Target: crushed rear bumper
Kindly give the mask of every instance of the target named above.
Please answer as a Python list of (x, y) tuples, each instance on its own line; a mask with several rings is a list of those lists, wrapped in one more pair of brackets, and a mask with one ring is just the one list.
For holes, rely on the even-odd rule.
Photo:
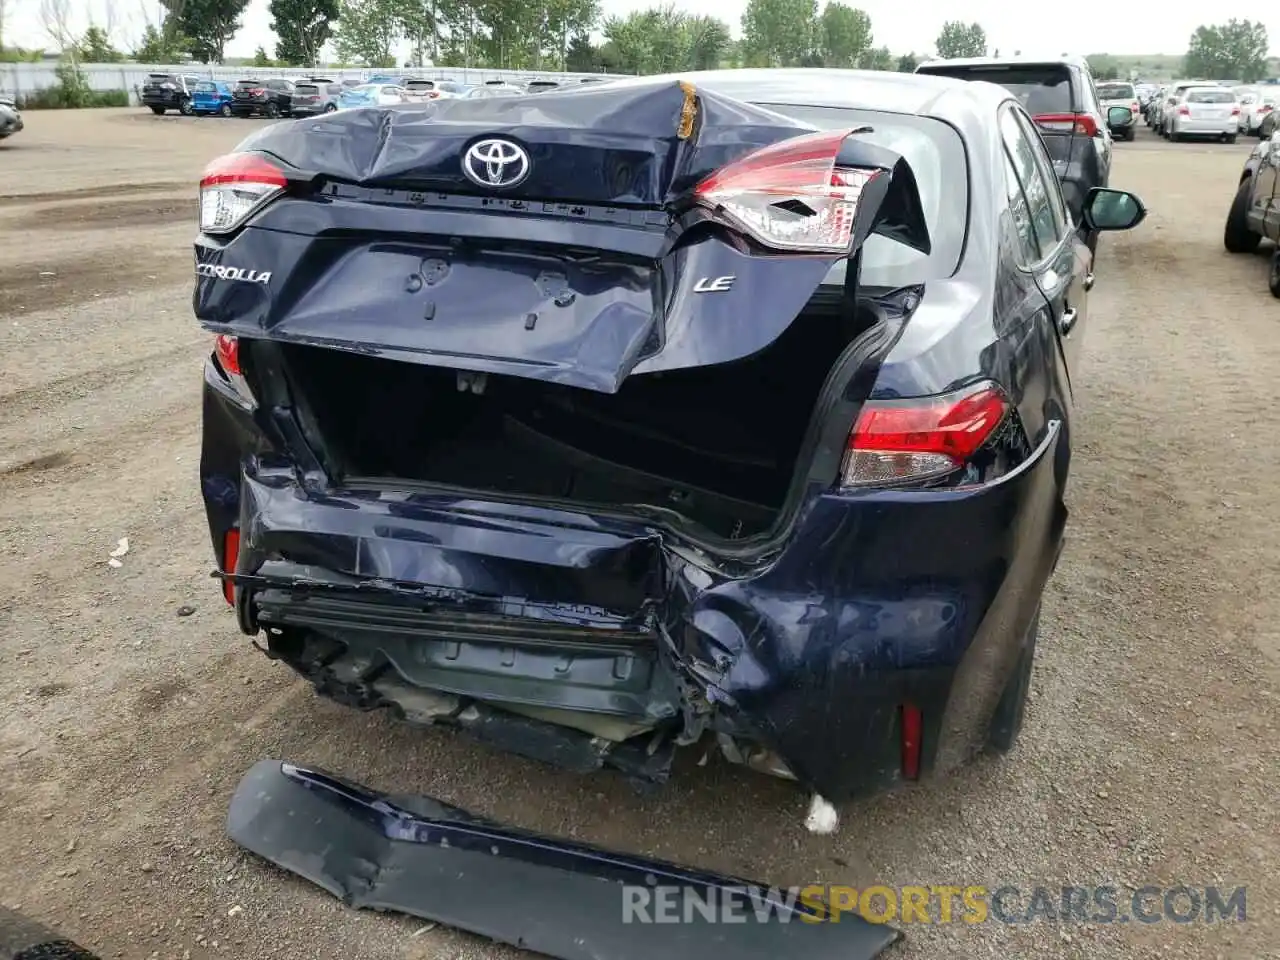
[[(564, 960), (701, 960), (712, 955), (725, 960), (772, 960), (779, 957), (803, 957), (807, 960), (872, 960), (902, 936), (899, 931), (846, 912), (830, 920), (799, 901), (788, 902), (761, 884), (502, 827), (427, 797), (389, 797), (319, 771), (264, 759), (246, 774), (233, 796), (226, 826), (231, 839), (257, 855), (320, 886), (353, 907), (406, 913)], [(723, 912), (676, 911), (678, 922), (635, 922), (658, 914), (635, 909), (636, 902), (653, 899), (644, 892), (658, 890), (665, 901), (723, 905), (750, 891), (769, 907), (730, 923)]]
[[(1053, 420), (1020, 466), (992, 484), (934, 491), (886, 491), (853, 498), (816, 493), (779, 554), (767, 564), (732, 572), (697, 561), (692, 549), (652, 523), (408, 490), (338, 490), (308, 478), (320, 474), (273, 451), (265, 429), (271, 413), (244, 409), (215, 374), (207, 373), (201, 477), (213, 546), (219, 558), (227, 531), (238, 530), (239, 552), (219, 575), (236, 583), (236, 612), (244, 634), (266, 636), (268, 652), (310, 679), (319, 692), (359, 709), (391, 708), (408, 720), (460, 727), (502, 748), (581, 771), (609, 766), (646, 780), (664, 780), (675, 748), (711, 734), (738, 747), (748, 765), (791, 774), (803, 785), (836, 802), (894, 787), (904, 780), (905, 707), (921, 714), (918, 772), (924, 777), (959, 766), (985, 746), (991, 717), (1013, 671), (1061, 546), (1064, 527), (1065, 437)], [(617, 738), (585, 717), (634, 726), (636, 734)]]

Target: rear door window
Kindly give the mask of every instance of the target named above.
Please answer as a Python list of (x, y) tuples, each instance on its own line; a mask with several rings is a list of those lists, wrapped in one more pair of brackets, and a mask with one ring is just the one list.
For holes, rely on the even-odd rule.
[(1132, 84), (1102, 83), (1097, 88), (1099, 98), (1105, 101), (1132, 100), (1138, 99)]
[(1230, 90), (1193, 89), (1188, 92), (1186, 99), (1187, 103), (1218, 104), (1235, 104), (1235, 96)]
[(1049, 255), (1056, 246), (1059, 238), (1059, 230), (1053, 209), (1049, 188), (1031, 143), (1012, 110), (1003, 109), (1000, 116), (1000, 126), (1002, 138), (1016, 177), (1026, 198), (1028, 211), (1038, 247), (1039, 256), (1037, 261)]
[(1028, 202), (1010, 158), (1006, 150), (1005, 157), (1005, 174), (1004, 178), (1010, 213), (1014, 224), (1017, 243), (1015, 254), (1019, 266), (1026, 268), (1040, 261), (1041, 257), (1038, 243), (1032, 223)]
[(1074, 225), (1065, 203), (1060, 184), (1053, 166), (1053, 162), (1033, 121), (1023, 113), (1011, 110), (1033, 155), (1047, 190), (1050, 209), (1053, 216), (1056, 237), (1060, 239), (1066, 236)]

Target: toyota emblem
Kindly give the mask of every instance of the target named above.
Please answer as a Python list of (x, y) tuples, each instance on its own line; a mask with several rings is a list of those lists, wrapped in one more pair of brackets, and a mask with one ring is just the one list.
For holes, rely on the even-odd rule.
[(473, 182), (480, 186), (492, 188), (511, 188), (524, 181), (530, 172), (530, 160), (527, 151), (513, 141), (495, 138), (476, 141), (465, 153), (462, 165), (464, 174)]

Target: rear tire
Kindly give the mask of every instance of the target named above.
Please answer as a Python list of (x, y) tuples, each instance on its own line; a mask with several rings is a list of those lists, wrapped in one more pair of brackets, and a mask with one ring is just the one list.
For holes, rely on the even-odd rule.
[(151, 106), (150, 109), (157, 116), (165, 114), (165, 108), (158, 106)]
[(184, 116), (190, 116), (194, 114), (194, 108), (191, 99), (187, 98), (180, 101), (179, 108), (180, 114)]
[(336, 104), (332, 103), (328, 103), (324, 108), (324, 113), (331, 113), (337, 110)]
[(1015, 745), (1025, 720), (1025, 712), (1038, 637), (1039, 609), (1037, 609), (1024, 641), (1017, 665), (1004, 690), (992, 718), (988, 733), (988, 746), (998, 753), (1007, 753)]
[(1252, 189), (1252, 178), (1246, 178), (1241, 183), (1229, 211), (1224, 230), (1224, 246), (1231, 253), (1251, 253), (1256, 250), (1262, 238), (1250, 229), (1247, 218), (1248, 207)]
[(1280, 249), (1277, 249), (1272, 255), (1269, 273), (1269, 289), (1273, 296), (1280, 299)]
[(1228, 145), (1234, 145), (1237, 141), (1237, 135), (1234, 134), (1226, 136), (1225, 141)]
[(270, 102), (265, 106), (265, 115), (269, 118), (274, 119), (280, 117), (280, 110), (277, 104)]
[(229, 104), (222, 104), (219, 110), (219, 114), (223, 117), (226, 118), (232, 116), (232, 111)]

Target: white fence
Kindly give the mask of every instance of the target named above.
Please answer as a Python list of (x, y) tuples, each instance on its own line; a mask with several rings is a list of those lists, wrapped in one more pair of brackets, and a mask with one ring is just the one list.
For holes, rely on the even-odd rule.
[[(275, 77), (303, 78), (312, 76), (364, 79), (371, 76), (417, 76), (436, 79), (446, 78), (465, 83), (481, 83), (488, 80), (504, 79), (527, 80), (532, 78), (573, 79), (596, 75), (590, 74), (490, 69), (446, 68), (330, 69), (324, 68), (272, 68), (198, 65), (162, 65), (127, 63), (81, 65), (91, 88), (98, 91), (128, 90), (133, 104), (138, 104), (138, 91), (148, 73), (176, 73), (232, 82), (240, 79)], [(56, 85), (56, 62), (0, 63), (0, 95), (23, 96)]]

